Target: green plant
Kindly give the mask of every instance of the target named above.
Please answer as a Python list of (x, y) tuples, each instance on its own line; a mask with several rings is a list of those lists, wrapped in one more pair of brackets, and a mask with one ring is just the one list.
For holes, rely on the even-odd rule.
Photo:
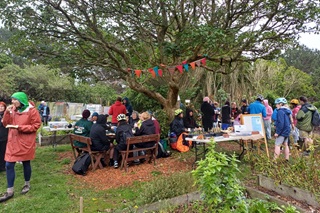
[(231, 157), (223, 153), (219, 153), (215, 151), (215, 146), (216, 144), (213, 140), (210, 144), (208, 152), (205, 159), (198, 162), (198, 168), (192, 172), (195, 179), (195, 183), (199, 186), (202, 193), (210, 211), (215, 212), (220, 212), (229, 211), (237, 207), (245, 208), (245, 203), (243, 202), (244, 196), (243, 188), (240, 184), (237, 174), (239, 171), (237, 164), (238, 161), (234, 155)]
[(143, 186), (142, 191), (137, 201), (137, 205), (141, 205), (146, 203), (150, 203), (161, 200), (174, 197), (176, 196), (185, 194), (196, 190), (193, 186), (194, 181), (192, 176), (191, 173), (178, 173), (168, 177), (164, 177), (159, 175), (158, 177), (159, 178), (154, 181), (145, 183)]

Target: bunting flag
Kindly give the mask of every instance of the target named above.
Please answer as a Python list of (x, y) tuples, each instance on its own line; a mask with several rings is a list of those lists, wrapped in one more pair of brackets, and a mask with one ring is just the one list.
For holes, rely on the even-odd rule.
[(183, 72), (183, 68), (182, 65), (177, 65), (176, 67), (182, 75)]
[[(130, 71), (133, 77), (135, 76), (135, 75), (140, 78), (143, 72), (147, 72), (149, 71), (152, 76), (154, 78), (158, 76), (162, 77), (164, 73), (163, 71), (166, 67), (172, 76), (177, 68), (181, 75), (182, 74), (184, 69), (187, 73), (189, 70), (189, 65), (191, 66), (192, 70), (195, 70), (197, 65), (198, 67), (205, 66), (206, 66), (206, 59), (207, 55), (203, 55), (203, 58), (199, 59), (199, 60), (188, 63), (188, 61), (187, 60), (183, 61), (182, 62), (180, 65), (172, 66), (168, 66), (164, 64), (161, 63), (161, 64), (152, 68), (147, 69), (148, 71), (145, 71), (140, 69), (136, 70), (132, 70), (131, 68), (127, 68), (128, 74)], [(223, 59), (221, 57), (220, 61), (220, 65), (222, 65), (222, 63)], [(231, 65), (232, 60), (231, 58), (230, 63)], [(161, 69), (158, 68), (160, 67)]]
[(157, 77), (156, 76), (156, 74), (152, 68), (149, 68), (149, 72), (150, 72), (153, 78)]
[(158, 70), (159, 70), (158, 66), (157, 66), (153, 68), (154, 72), (155, 72), (156, 76), (159, 76)]
[(196, 66), (195, 62), (191, 62), (190, 64), (192, 69), (195, 70), (195, 66)]
[(187, 64), (183, 64), (183, 66), (186, 72), (188, 72), (188, 69), (189, 65)]
[(204, 59), (201, 59), (201, 61), (204, 67), (205, 65), (206, 67), (206, 58), (202, 58)]
[(141, 76), (141, 72), (143, 71), (140, 70), (135, 70), (135, 74), (139, 77)]
[(168, 69), (171, 74), (172, 76), (175, 70), (175, 67), (168, 67)]

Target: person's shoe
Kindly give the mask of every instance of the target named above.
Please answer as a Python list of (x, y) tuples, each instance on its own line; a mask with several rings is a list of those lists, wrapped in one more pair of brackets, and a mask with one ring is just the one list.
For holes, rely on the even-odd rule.
[(106, 167), (107, 165), (105, 162), (104, 158), (103, 157), (100, 161), (103, 167)]
[(7, 192), (1, 197), (0, 198), (0, 203), (3, 202), (4, 202), (10, 199), (14, 196), (14, 194), (13, 192), (10, 196), (8, 192)]
[(119, 166), (117, 161), (114, 161), (114, 165), (113, 165), (116, 170)]
[(133, 164), (136, 165), (140, 165), (140, 160), (136, 161), (134, 161)]
[(110, 159), (109, 164), (110, 167), (114, 166), (114, 160), (112, 159)]
[(25, 194), (29, 191), (31, 187), (28, 185), (24, 185), (22, 189), (21, 194)]

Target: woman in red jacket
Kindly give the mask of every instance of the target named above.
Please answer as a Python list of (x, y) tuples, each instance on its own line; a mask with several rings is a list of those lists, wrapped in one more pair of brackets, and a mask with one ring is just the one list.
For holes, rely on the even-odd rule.
[(36, 140), (36, 133), (41, 125), (41, 121), (39, 113), (35, 107), (33, 102), (29, 102), (27, 95), (23, 92), (16, 92), (11, 96), (12, 100), (12, 105), (8, 106), (4, 114), (3, 121), (3, 125), (9, 128), (8, 140), (7, 145), (5, 156), (6, 165), (7, 187), (7, 192), (0, 198), (0, 202), (3, 202), (13, 197), (14, 193), (15, 169), (14, 169), (16, 161), (21, 161), (23, 165), (25, 184), (22, 189), (21, 193), (23, 194), (27, 193), (30, 189), (31, 167), (30, 161), (35, 158)]

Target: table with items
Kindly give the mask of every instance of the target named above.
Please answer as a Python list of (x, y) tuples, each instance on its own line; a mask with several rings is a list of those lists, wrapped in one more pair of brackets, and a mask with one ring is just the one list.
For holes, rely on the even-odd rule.
[[(222, 134), (213, 133), (211, 134), (202, 134), (200, 138), (198, 134), (190, 134), (185, 137), (186, 142), (187, 141), (192, 141), (192, 145), (194, 149), (195, 155), (195, 161), (193, 165), (195, 165), (198, 160), (204, 159), (207, 151), (206, 146), (206, 144), (210, 143), (213, 140), (218, 143), (221, 142), (233, 141), (239, 144), (241, 153), (239, 154), (239, 158), (240, 160), (246, 150), (249, 150), (248, 143), (249, 142), (257, 141), (258, 140), (266, 138), (263, 135), (259, 134), (247, 134), (231, 133), (220, 135)], [(267, 146), (266, 145), (267, 156), (269, 157)], [(253, 143), (250, 144), (253, 146)]]

